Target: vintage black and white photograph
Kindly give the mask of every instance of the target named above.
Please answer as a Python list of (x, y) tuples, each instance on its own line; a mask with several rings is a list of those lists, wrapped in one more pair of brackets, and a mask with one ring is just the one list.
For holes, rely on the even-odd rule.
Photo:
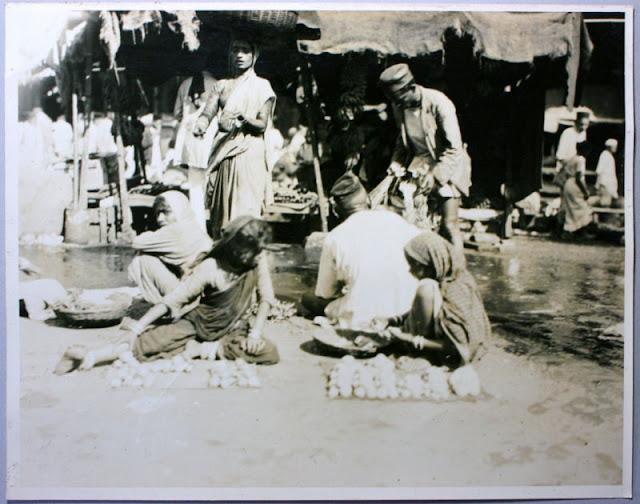
[(633, 299), (633, 57), (631, 8), (504, 5), (481, 8), (470, 5), (345, 5), (328, 10), (270, 3), (221, 7), (157, 2), (121, 6), (95, 3), (9, 4), (6, 9), (5, 153), (7, 288), (8, 443), (7, 490), (10, 499), (312, 499), (622, 497), (631, 495), (631, 446)]

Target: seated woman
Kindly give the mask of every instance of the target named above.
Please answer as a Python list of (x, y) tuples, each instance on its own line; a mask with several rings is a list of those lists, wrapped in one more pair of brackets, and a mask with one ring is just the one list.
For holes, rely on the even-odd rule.
[[(263, 251), (270, 238), (270, 229), (264, 221), (243, 215), (230, 222), (220, 239), (194, 271), (181, 281), (176, 288), (155, 305), (139, 320), (123, 326), (117, 343), (90, 351), (80, 346), (69, 347), (56, 369), (56, 374), (63, 374), (77, 368), (90, 369), (96, 364), (112, 361), (131, 349), (135, 358), (141, 362), (171, 357), (185, 351), (188, 358), (201, 356), (201, 342), (214, 342), (207, 354), (231, 360), (241, 358), (251, 363), (264, 364), (275, 364), (280, 360), (276, 346), (262, 337), (263, 327), (275, 298), (266, 257)], [(246, 318), (254, 299), (254, 294), (258, 295), (260, 303), (254, 325), (251, 329)], [(154, 324), (169, 311), (175, 320), (171, 324)], [(193, 302), (199, 299), (199, 303), (195, 308), (191, 308)]]
[(491, 329), (478, 288), (472, 276), (467, 270), (461, 253), (455, 251), (450, 243), (434, 232), (425, 232), (410, 240), (405, 247), (405, 253), (412, 275), (419, 280), (417, 291), (410, 311), (405, 315), (389, 319), (378, 320), (382, 327), (387, 326), (382, 334), (411, 344), (413, 348), (426, 354), (435, 364), (446, 365), (453, 369), (473, 361), (480, 357), (491, 334)]
[(185, 195), (177, 191), (169, 191), (161, 194), (154, 201), (153, 209), (159, 229), (142, 233), (135, 238), (132, 247), (140, 253), (133, 260), (129, 267), (129, 277), (140, 289), (145, 300), (151, 304), (159, 303), (165, 295), (177, 287), (180, 279), (191, 270), (202, 255), (211, 249), (212, 241), (197, 223), (188, 199)]

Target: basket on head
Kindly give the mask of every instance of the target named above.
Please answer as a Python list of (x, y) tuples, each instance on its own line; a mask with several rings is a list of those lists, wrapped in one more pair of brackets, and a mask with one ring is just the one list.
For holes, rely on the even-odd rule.
[(244, 27), (248, 28), (255, 27), (271, 28), (280, 31), (291, 31), (295, 30), (298, 18), (297, 12), (291, 11), (253, 10), (243, 10), (241, 11), (219, 11), (216, 15), (221, 19), (227, 19), (235, 27)]

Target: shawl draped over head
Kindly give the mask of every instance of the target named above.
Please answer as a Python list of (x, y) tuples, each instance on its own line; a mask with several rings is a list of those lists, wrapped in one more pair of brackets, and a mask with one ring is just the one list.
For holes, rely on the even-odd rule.
[(405, 247), (405, 252), (409, 257), (426, 266), (432, 265), (435, 275), (435, 280), (439, 283), (443, 301), (441, 309), (437, 316), (437, 321), (446, 337), (453, 343), (463, 362), (467, 363), (481, 356), (491, 335), (491, 329), (478, 288), (473, 278), (466, 268), (463, 255), (452, 248), (451, 244), (434, 232), (425, 232), (412, 239)]
[(156, 198), (155, 208), (161, 198), (171, 210), (175, 218), (175, 222), (164, 226), (155, 231), (144, 232), (135, 238), (133, 242), (133, 248), (141, 253), (156, 256), (166, 264), (178, 268), (182, 274), (194, 266), (202, 254), (208, 252), (212, 246), (212, 241), (202, 230), (197, 221), (186, 196), (178, 191), (169, 191), (161, 194)]

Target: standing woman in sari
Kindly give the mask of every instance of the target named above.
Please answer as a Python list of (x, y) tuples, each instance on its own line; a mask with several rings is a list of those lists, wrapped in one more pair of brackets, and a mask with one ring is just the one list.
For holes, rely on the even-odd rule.
[(207, 194), (207, 203), (210, 210), (210, 234), (215, 238), (219, 237), (221, 229), (229, 222), (242, 214), (260, 218), (263, 206), (271, 200), (271, 178), (265, 141), (265, 131), (272, 126), (272, 117), (275, 101), (275, 94), (269, 82), (257, 76), (254, 70), (259, 51), (256, 45), (246, 40), (237, 39), (231, 42), (229, 57), (232, 77), (218, 82), (217, 91), (211, 94), (194, 130), (194, 135), (203, 135), (214, 116), (219, 116), (219, 130), (215, 138), (210, 158)]

